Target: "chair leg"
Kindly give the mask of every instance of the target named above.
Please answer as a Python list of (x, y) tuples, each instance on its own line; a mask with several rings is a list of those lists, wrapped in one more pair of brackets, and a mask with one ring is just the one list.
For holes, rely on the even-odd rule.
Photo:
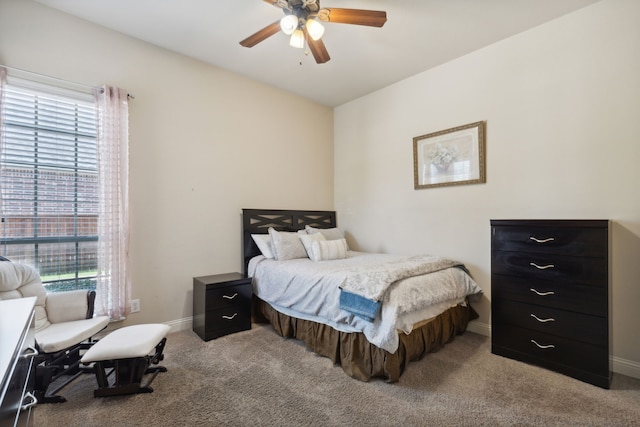
[(66, 401), (65, 397), (54, 395), (48, 395), (47, 392), (54, 375), (55, 367), (47, 366), (46, 367), (42, 361), (43, 365), (36, 366), (35, 371), (35, 381), (34, 394), (38, 403), (62, 403)]
[[(94, 369), (96, 376), (98, 387), (94, 392), (94, 397), (100, 397), (131, 394), (142, 393), (150, 393), (154, 391), (150, 384), (159, 372), (167, 372), (166, 368), (162, 366), (150, 366), (155, 365), (164, 359), (163, 352), (167, 338), (163, 338), (155, 347), (155, 353), (150, 356), (131, 358), (119, 359), (111, 361), (100, 361), (94, 363)], [(108, 377), (110, 374), (105, 373), (107, 368), (112, 368), (115, 375), (112, 386), (109, 384)]]
[(155, 349), (155, 353), (151, 358), (149, 362), (149, 364), (157, 364), (164, 359), (164, 355), (163, 353), (166, 342), (166, 337), (165, 337), (156, 345)]
[(94, 366), (94, 370), (96, 377), (97, 383), (100, 388), (104, 388), (109, 386), (108, 379), (108, 375), (106, 372), (106, 367), (104, 362), (95, 362)]
[[(35, 369), (35, 388), (34, 393), (39, 403), (62, 403), (66, 401), (64, 397), (56, 394), (83, 373), (93, 373), (92, 369), (88, 371), (80, 367), (81, 351), (89, 348), (94, 342), (84, 342), (67, 349), (56, 353), (42, 354), (34, 359)], [(55, 388), (50, 389), (50, 385), (63, 377), (67, 377), (57, 384)]]
[[(94, 392), (94, 397), (101, 397), (141, 393), (149, 393), (153, 392), (153, 388), (149, 386), (151, 382), (158, 372), (166, 372), (166, 368), (161, 366), (149, 367), (149, 357), (122, 359), (113, 361), (95, 362), (94, 368), (98, 387)], [(113, 381), (113, 385), (110, 385), (107, 376), (106, 369), (112, 366), (115, 373), (115, 377)], [(143, 383), (144, 376), (150, 373), (154, 375)]]

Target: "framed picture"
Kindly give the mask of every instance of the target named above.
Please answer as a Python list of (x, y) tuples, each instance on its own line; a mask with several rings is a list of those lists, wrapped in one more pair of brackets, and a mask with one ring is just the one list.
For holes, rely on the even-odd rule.
[(442, 186), (481, 183), (486, 182), (485, 165), (485, 157), (484, 122), (481, 121), (412, 138), (413, 139), (414, 173), (414, 189), (421, 189)]

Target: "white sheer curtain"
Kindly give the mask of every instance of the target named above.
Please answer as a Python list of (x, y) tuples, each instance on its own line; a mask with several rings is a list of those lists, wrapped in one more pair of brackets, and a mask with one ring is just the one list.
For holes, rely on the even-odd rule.
[[(0, 109), (3, 108), (3, 104), (4, 90), (6, 83), (7, 74), (7, 70), (4, 66), (0, 66)], [(2, 114), (0, 114), (0, 129), (2, 125)], [(2, 142), (2, 138), (0, 138), (0, 151), (1, 153), (2, 145), (1, 147)], [(2, 198), (0, 198), (0, 208), (2, 202)]]
[[(7, 70), (4, 66), (0, 66), (0, 110), (3, 109), (4, 94), (6, 83), (7, 74)], [(3, 139), (0, 133), (0, 155), (3, 151)], [(3, 211), (3, 206), (2, 197), (0, 197), (0, 216)], [(1, 111), (0, 112), (0, 129), (2, 129), (2, 116)], [(2, 188), (0, 188), (0, 196), (2, 192)]]
[(101, 315), (107, 315), (113, 320), (123, 319), (130, 311), (131, 291), (129, 265), (129, 209), (128, 199), (129, 195), (128, 182), (129, 175), (128, 156), (128, 99), (127, 92), (119, 88), (104, 86), (96, 90), (98, 121), (98, 162), (99, 200), (100, 206), (98, 224), (98, 263), (96, 312)]

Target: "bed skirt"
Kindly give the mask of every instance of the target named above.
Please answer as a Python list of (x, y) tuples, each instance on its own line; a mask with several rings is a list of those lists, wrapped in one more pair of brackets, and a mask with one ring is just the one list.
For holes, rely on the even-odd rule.
[(362, 333), (350, 333), (340, 332), (327, 325), (300, 319), (282, 314), (265, 302), (254, 296), (252, 306), (253, 321), (257, 323), (270, 323), (278, 335), (287, 338), (293, 338), (303, 341), (308, 348), (318, 354), (327, 357), (340, 366), (350, 376), (363, 382), (379, 376), (389, 382), (397, 382), (409, 362), (419, 360), (428, 353), (436, 351), (459, 335), (465, 332), (468, 322), (479, 316), (469, 304), (452, 307), (427, 323), (413, 330), (409, 335), (400, 332), (400, 345), (394, 354), (390, 353), (370, 343)]

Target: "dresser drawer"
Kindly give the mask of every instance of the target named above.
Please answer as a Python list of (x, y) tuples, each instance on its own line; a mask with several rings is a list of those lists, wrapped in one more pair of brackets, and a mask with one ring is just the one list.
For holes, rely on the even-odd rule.
[(492, 229), (492, 246), (494, 250), (567, 255), (584, 257), (607, 258), (607, 246), (601, 243), (607, 241), (607, 226), (598, 228), (582, 227), (563, 227), (526, 225), (516, 226), (502, 226), (494, 225)]
[(208, 310), (225, 307), (250, 307), (252, 291), (251, 283), (228, 286), (211, 287), (206, 290), (206, 306)]
[(587, 372), (593, 375), (607, 379), (610, 375), (609, 371), (608, 346), (598, 346), (575, 341), (505, 324), (491, 326), (498, 334), (492, 334), (492, 353), (503, 355), (552, 369), (584, 379), (585, 375), (575, 375)]
[(8, 300), (0, 300), (0, 426), (7, 426), (28, 425), (31, 408), (36, 402), (33, 392), (35, 379), (33, 361), (37, 353), (35, 349), (35, 331), (30, 328), (34, 317), (35, 297), (28, 297)]
[(499, 275), (508, 275), (534, 279), (561, 282), (569, 281), (569, 282), (603, 287), (607, 288), (608, 272), (607, 274), (608, 262), (606, 258), (585, 258), (557, 255), (549, 255), (529, 253), (493, 251), (491, 259), (492, 274)]
[(0, 407), (0, 427), (14, 426), (14, 421), (22, 417), (21, 408), (25, 399), (25, 393), (30, 375), (33, 358), (31, 357), (27, 358), (19, 356), (13, 374), (9, 379), (8, 386)]
[(608, 324), (606, 318), (593, 316), (536, 305), (494, 298), (492, 302), (495, 306), (492, 312), (493, 321), (529, 329), (564, 338), (596, 345), (607, 341)]
[(491, 286), (491, 293), (492, 299), (505, 299), (546, 306), (558, 309), (563, 309), (596, 316), (606, 317), (608, 313), (608, 295), (606, 286), (586, 286), (576, 285), (569, 282), (559, 282), (531, 279), (514, 276), (493, 275)]

